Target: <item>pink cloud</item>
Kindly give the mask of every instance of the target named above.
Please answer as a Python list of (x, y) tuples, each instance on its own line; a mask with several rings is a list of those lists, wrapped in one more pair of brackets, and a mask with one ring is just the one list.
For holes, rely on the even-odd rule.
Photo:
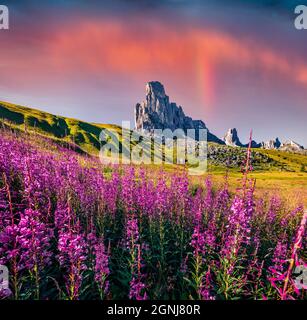
[(128, 20), (85, 20), (70, 22), (66, 24), (35, 33), (28, 32), (26, 38), (31, 38), (31, 42), (26, 42), (22, 34), (15, 35), (18, 40), (7, 37), (7, 43), (0, 52), (2, 78), (1, 85), (9, 85), (16, 88), (36, 87), (65, 85), (77, 76), (86, 80), (92, 76), (109, 79), (119, 76), (128, 79), (132, 82), (138, 82), (147, 75), (155, 75), (164, 76), (181, 87), (188, 86), (197, 88), (205, 98), (207, 103), (213, 105), (217, 91), (216, 82), (219, 76), (231, 69), (237, 73), (248, 72), (255, 70), (263, 77), (273, 77), (305, 87), (307, 86), (307, 64), (292, 53), (291, 63), (288, 58), (289, 52), (281, 53), (259, 42), (253, 42), (249, 39), (240, 39), (225, 32), (217, 32), (211, 29), (204, 29), (193, 26), (179, 29), (171, 24), (156, 24), (145, 22), (139, 18)]

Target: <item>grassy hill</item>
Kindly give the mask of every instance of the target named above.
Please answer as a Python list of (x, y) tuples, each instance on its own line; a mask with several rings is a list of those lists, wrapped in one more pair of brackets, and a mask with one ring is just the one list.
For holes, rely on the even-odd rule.
[(54, 139), (59, 139), (76, 144), (86, 152), (97, 154), (100, 148), (99, 136), (102, 128), (106, 128), (115, 130), (121, 133), (121, 128), (114, 125), (93, 124), (70, 118), (54, 115), (34, 109), (12, 104), (5, 102), (0, 102), (0, 118), (2, 122), (12, 127), (30, 132), (34, 132)]
[[(0, 123), (15, 130), (25, 131), (30, 134), (40, 135), (40, 136), (49, 138), (63, 145), (71, 146), (75, 148), (79, 148), (82, 152), (97, 156), (99, 153), (101, 146), (99, 138), (102, 130), (106, 129), (113, 133), (118, 134), (122, 152), (126, 150), (124, 148), (121, 144), (122, 133), (131, 135), (132, 131), (124, 129), (117, 125), (90, 123), (75, 119), (55, 115), (35, 109), (0, 101)], [(150, 143), (145, 143), (146, 147), (144, 151), (146, 155), (150, 155)]]
[[(44, 136), (63, 143), (73, 144), (77, 146), (86, 153), (97, 155), (101, 146), (99, 138), (102, 129), (107, 129), (115, 131), (121, 136), (121, 127), (109, 124), (96, 124), (54, 115), (49, 113), (26, 107), (5, 102), (0, 102), (0, 121), (4, 124), (12, 128)], [(252, 154), (254, 169), (258, 171), (302, 172), (307, 171), (307, 157), (306, 155), (274, 150), (254, 149)], [(209, 170), (216, 173), (225, 171), (225, 166), (229, 167), (233, 171), (239, 171), (241, 165), (244, 160), (246, 152), (244, 148), (236, 148), (210, 143), (208, 150), (208, 156)], [(149, 148), (146, 152), (150, 152)]]

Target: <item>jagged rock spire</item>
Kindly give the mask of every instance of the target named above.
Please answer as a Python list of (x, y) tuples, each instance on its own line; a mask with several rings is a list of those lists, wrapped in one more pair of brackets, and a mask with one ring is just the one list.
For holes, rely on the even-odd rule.
[(223, 142), (224, 141), (226, 145), (233, 146), (235, 146), (242, 147), (243, 145), (240, 140), (238, 136), (237, 129), (235, 128), (230, 128), (227, 132), (223, 138)]
[[(168, 96), (166, 95), (164, 87), (160, 82), (154, 81), (146, 83), (146, 96), (144, 101), (135, 105), (135, 126), (136, 130), (141, 131), (145, 130), (147, 131), (151, 131), (155, 129), (170, 129), (172, 130), (181, 129), (185, 131), (188, 129), (193, 129), (197, 130), (202, 129), (206, 129), (205, 123), (201, 120), (194, 120), (190, 117), (186, 116), (181, 106), (177, 106), (177, 104), (170, 101)], [(222, 143), (224, 142), (208, 131), (208, 140), (224, 144)]]

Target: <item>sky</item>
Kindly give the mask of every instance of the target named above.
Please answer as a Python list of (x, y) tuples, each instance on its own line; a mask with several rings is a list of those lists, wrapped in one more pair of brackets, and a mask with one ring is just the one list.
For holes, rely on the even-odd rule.
[(0, 2), (10, 9), (10, 30), (0, 30), (0, 100), (21, 104), (56, 114), (91, 122), (120, 124), (127, 120), (133, 121), (135, 104), (145, 99), (145, 84), (149, 81), (160, 81), (172, 101), (182, 106), (187, 115), (203, 120), (211, 132), (221, 137), (230, 128), (236, 127), (242, 142), (247, 142), (250, 129), (253, 129), (253, 139), (259, 142), (278, 137), (283, 140), (292, 139), (307, 147), (307, 30), (296, 30), (294, 26), (294, 8), (299, 4), (304, 4), (304, 0), (244, 0), (159, 0), (117, 0), (107, 1), (65, 0), (59, 1), (16, 0)]

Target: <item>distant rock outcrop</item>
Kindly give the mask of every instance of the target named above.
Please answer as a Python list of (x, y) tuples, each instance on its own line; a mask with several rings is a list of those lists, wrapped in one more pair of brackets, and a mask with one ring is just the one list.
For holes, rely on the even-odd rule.
[[(144, 101), (135, 105), (135, 129), (140, 132), (146, 132), (153, 133), (154, 129), (170, 129), (173, 131), (180, 128), (186, 132), (189, 129), (195, 129), (196, 133), (195, 138), (198, 139), (198, 134), (200, 129), (207, 129), (207, 139), (209, 142), (213, 142), (234, 147), (246, 147), (250, 144), (244, 144), (239, 140), (237, 129), (233, 128), (229, 129), (223, 139), (220, 139), (209, 131), (202, 120), (194, 120), (190, 117), (186, 116), (181, 106), (177, 106), (177, 104), (170, 101), (165, 92), (164, 86), (159, 81), (155, 81), (146, 83), (146, 97)], [(294, 152), (300, 152), (304, 151), (304, 147), (291, 140), (281, 143), (279, 139), (277, 138), (265, 142), (257, 143), (256, 141), (252, 140), (251, 144), (252, 148), (275, 149)]]
[[(224, 141), (226, 145), (236, 147), (248, 147), (249, 145), (249, 143), (245, 144), (242, 144), (238, 136), (238, 133), (236, 128), (232, 128), (228, 130), (226, 134), (223, 138), (223, 142)], [(255, 141), (253, 139), (251, 142), (251, 147), (254, 148), (259, 148), (261, 145)]]
[(304, 150), (304, 147), (301, 145), (297, 143), (292, 140), (287, 140), (283, 142), (282, 142), (277, 138), (275, 139), (264, 142), (261, 142), (260, 144), (260, 148), (267, 149), (273, 149), (285, 151), (294, 152), (300, 152)]
[[(261, 148), (261, 144), (256, 142), (257, 141), (252, 140), (251, 143), (251, 147), (254, 148)], [(249, 144), (245, 144), (247, 145), (243, 145), (246, 147), (248, 147)]]
[(231, 146), (233, 146), (242, 147), (243, 145), (240, 140), (238, 136), (237, 130), (236, 128), (232, 128), (228, 130), (226, 134), (223, 138), (223, 142), (224, 141), (226, 145)]
[(304, 150), (304, 147), (301, 145), (291, 140), (287, 140), (280, 145), (279, 149), (284, 151), (288, 151), (295, 152)]
[(274, 139), (276, 140), (270, 140), (265, 142), (261, 142), (261, 148), (268, 149), (276, 149), (280, 148), (281, 144), (280, 140), (279, 139), (279, 138)]
[[(194, 120), (190, 117), (186, 116), (181, 106), (177, 106), (177, 104), (170, 101), (168, 96), (166, 95), (164, 87), (160, 82), (155, 81), (146, 83), (146, 99), (141, 103), (136, 104), (135, 109), (135, 127), (137, 131), (144, 131), (151, 132), (155, 129), (170, 129), (172, 130), (181, 129), (185, 131), (189, 129), (196, 129), (196, 139), (197, 137), (197, 130), (203, 129), (207, 129), (207, 128), (204, 122), (200, 120)], [(208, 141), (224, 144), (223, 141), (208, 131), (207, 134)]]

